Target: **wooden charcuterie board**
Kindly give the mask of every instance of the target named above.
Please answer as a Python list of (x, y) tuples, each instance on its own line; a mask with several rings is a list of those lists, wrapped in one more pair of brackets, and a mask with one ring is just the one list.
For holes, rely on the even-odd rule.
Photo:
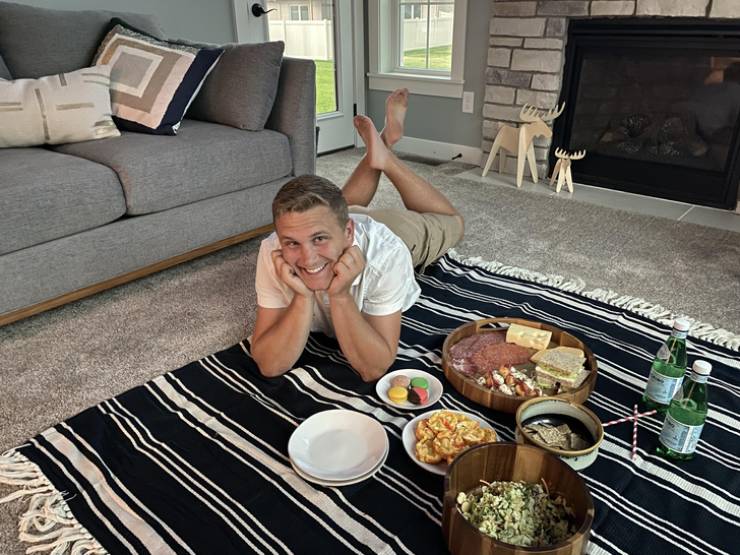
[[(549, 348), (560, 346), (577, 348), (582, 350), (586, 358), (585, 369), (590, 373), (580, 386), (574, 389), (559, 393), (555, 396), (579, 403), (583, 403), (594, 389), (597, 373), (597, 362), (592, 352), (585, 343), (569, 333), (549, 324), (519, 318), (488, 318), (474, 321), (460, 326), (448, 336), (443, 345), (442, 363), (445, 375), (448, 380), (458, 392), (479, 404), (502, 412), (515, 413), (519, 405), (533, 397), (508, 395), (479, 384), (472, 378), (453, 368), (450, 348), (461, 340), (475, 334), (505, 334), (510, 323), (514, 323), (552, 332)], [(532, 349), (532, 355), (537, 350)]]

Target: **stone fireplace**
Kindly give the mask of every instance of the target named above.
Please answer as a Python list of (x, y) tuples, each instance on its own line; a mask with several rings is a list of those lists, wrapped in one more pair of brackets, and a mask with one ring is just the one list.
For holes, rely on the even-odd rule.
[[(573, 60), (566, 64), (566, 55), (574, 56), (573, 32), (567, 49), (569, 32), (590, 27), (591, 35), (597, 36), (612, 23), (649, 23), (643, 28), (674, 22), (674, 27), (689, 29), (714, 23), (732, 26), (731, 18), (740, 18), (740, 0), (546, 0), (534, 1), (493, 0), (485, 98), (482, 149), (486, 158), (499, 127), (517, 122), (521, 106), (528, 104), (544, 109), (554, 108), (560, 99), (571, 99), (563, 116), (555, 121), (553, 145), (569, 148), (588, 148), (590, 155), (573, 166), (574, 180), (611, 188), (708, 205), (735, 208), (739, 164), (727, 164), (728, 170), (722, 178), (716, 177), (713, 191), (703, 199), (696, 196), (696, 182), (708, 183), (706, 175), (726, 161), (737, 157), (737, 133), (726, 141), (734, 153), (685, 131), (697, 127), (689, 115), (691, 111), (654, 110), (648, 119), (642, 109), (648, 102), (640, 97), (620, 105), (621, 117), (611, 113), (595, 118), (598, 108), (573, 90)], [(730, 49), (725, 55), (698, 57), (692, 53), (670, 60), (664, 75), (677, 75), (689, 85), (715, 71), (720, 71), (733, 62), (733, 56), (740, 58), (740, 50)], [(595, 82), (586, 96), (596, 97), (602, 111), (609, 110), (607, 99), (597, 99), (609, 87), (598, 83), (605, 77), (594, 67), (593, 60), (578, 60), (577, 78)], [(623, 60), (606, 61), (607, 65), (636, 74), (640, 72), (656, 81), (650, 71), (652, 60), (643, 60), (638, 58), (630, 63)], [(550, 140), (537, 139), (534, 145), (540, 176), (548, 175)], [(681, 98), (673, 82), (666, 81), (662, 90), (666, 105), (683, 106), (691, 99)], [(647, 130), (641, 141), (618, 135), (625, 130), (623, 120), (631, 133), (642, 126)], [(663, 190), (654, 183), (672, 182), (673, 175), (685, 177), (687, 184)], [(626, 153), (634, 160), (636, 170), (624, 170), (621, 178), (616, 171), (624, 167), (619, 157)], [(620, 99), (631, 94), (627, 83), (610, 82), (619, 92)], [(626, 178), (641, 173), (646, 176), (646, 183), (636, 185)], [(515, 173), (515, 159), (507, 159), (507, 173)], [(651, 176), (650, 171), (668, 169), (668, 174)], [(647, 174), (636, 169), (646, 169), (649, 162), (655, 163)], [(606, 168), (604, 175), (598, 176), (597, 168)], [(640, 152), (632, 152), (638, 143), (643, 146)], [(657, 82), (652, 89), (659, 91), (661, 83)]]

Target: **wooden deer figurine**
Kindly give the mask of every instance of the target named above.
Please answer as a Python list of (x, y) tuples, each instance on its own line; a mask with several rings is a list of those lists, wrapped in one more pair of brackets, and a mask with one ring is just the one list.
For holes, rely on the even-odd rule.
[(569, 153), (563, 149), (557, 148), (554, 154), (558, 159), (550, 179), (551, 187), (557, 175), (557, 181), (556, 192), (560, 192), (564, 181), (569, 192), (573, 193), (573, 185), (571, 169), (571, 161), (583, 159), (586, 154), (586, 150), (577, 151), (573, 153)]
[(489, 155), (482, 173), (483, 178), (487, 174), (496, 155), (500, 150), (499, 165), (499, 173), (503, 173), (506, 162), (506, 152), (517, 156), (517, 187), (521, 187), (523, 178), (525, 159), (528, 163), (533, 182), (538, 183), (538, 176), (533, 141), (536, 136), (552, 137), (552, 131), (547, 124), (556, 118), (564, 111), (565, 102), (560, 107), (543, 112), (535, 107), (525, 104), (522, 108), (519, 116), (523, 123), (519, 128), (504, 126), (500, 129), (495, 138)]

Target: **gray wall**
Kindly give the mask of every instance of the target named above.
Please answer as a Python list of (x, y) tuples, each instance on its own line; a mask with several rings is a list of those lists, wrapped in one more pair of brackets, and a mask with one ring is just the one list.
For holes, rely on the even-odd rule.
[[(466, 28), (464, 82), (464, 90), (475, 92), (474, 114), (462, 113), (462, 99), (419, 95), (411, 95), (405, 125), (405, 134), (410, 137), (476, 147), (481, 147), (482, 125), (482, 109), (485, 90), (485, 73), (487, 62), (491, 0), (469, 0)], [(367, 114), (371, 117), (378, 128), (383, 126), (385, 99), (388, 93), (384, 91), (367, 90)], [(367, 31), (365, 40), (367, 49)]]
[(231, 0), (70, 0), (10, 0), (16, 3), (40, 7), (67, 10), (81, 10), (94, 9), (151, 14), (155, 15), (169, 38), (183, 38), (195, 41), (218, 43), (234, 42), (235, 38)]

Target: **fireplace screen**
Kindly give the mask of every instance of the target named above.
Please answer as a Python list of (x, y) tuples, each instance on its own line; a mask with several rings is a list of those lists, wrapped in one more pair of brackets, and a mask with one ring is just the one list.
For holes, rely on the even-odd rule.
[(734, 206), (730, 189), (737, 190), (738, 133), (740, 125), (740, 48), (727, 49), (727, 42), (717, 43), (718, 48), (712, 48), (712, 42), (722, 38), (686, 36), (685, 29), (671, 37), (664, 27), (640, 25), (628, 32), (629, 24), (618, 27), (612, 20), (607, 27), (611, 32), (583, 33), (589, 22), (580, 22), (569, 41), (568, 57), (562, 100), (566, 102), (567, 113), (556, 133), (553, 143), (571, 150), (588, 150), (587, 158), (573, 167), (577, 178), (585, 172), (585, 182), (636, 192), (712, 205)]
[(649, 53), (611, 54), (584, 59), (575, 104), (574, 124), (570, 142), (572, 149), (584, 149), (609, 155), (721, 171), (725, 166), (740, 112), (740, 57), (719, 57), (696, 55), (660, 56)]

